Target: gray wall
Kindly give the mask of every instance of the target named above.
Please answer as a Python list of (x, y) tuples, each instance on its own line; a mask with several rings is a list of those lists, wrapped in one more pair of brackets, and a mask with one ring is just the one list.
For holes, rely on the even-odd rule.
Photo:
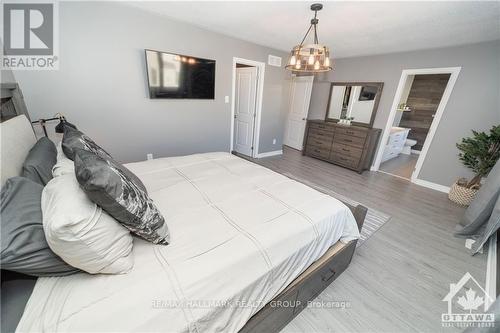
[(462, 68), (441, 120), (422, 168), (419, 178), (449, 187), (460, 176), (471, 177), (472, 173), (461, 164), (457, 157), (458, 151), (454, 145), (463, 137), (471, 135), (471, 129), (483, 131), (490, 129), (493, 124), (500, 124), (500, 40), (457, 47), (409, 52), (375, 56), (338, 59), (335, 64), (335, 70), (323, 76), (318, 77), (314, 84), (309, 114), (309, 119), (323, 119), (326, 111), (329, 87), (329, 81), (383, 81), (384, 86), (374, 126), (383, 129), (387, 121), (400, 77), (403, 69), (450, 67), (460, 66)]
[[(15, 82), (15, 79), (13, 74), (12, 71), (8, 70), (1, 70), (1, 75), (0, 73), (1, 79), (0, 81), (3, 83), (8, 83)], [(1, 48), (1, 44), (0, 46)]]
[[(56, 71), (16, 71), (15, 75), (24, 93), (27, 106), (32, 118), (49, 117), (58, 112), (63, 114), (117, 158), (122, 161), (144, 160), (148, 152), (158, 157), (213, 151), (228, 151), (230, 143), (231, 104), (224, 103), (224, 96), (231, 96), (232, 74), (232, 58), (236, 57), (265, 62), (269, 54), (286, 57), (285, 53), (218, 34), (118, 3), (102, 2), (61, 2), (59, 10), (60, 16), (60, 69)], [(145, 48), (181, 53), (216, 60), (216, 100), (152, 100), (148, 98), (144, 52)], [(281, 149), (286, 104), (284, 100), (287, 75), (283, 68), (266, 66), (259, 153)], [(274, 137), (278, 142), (272, 144)]]

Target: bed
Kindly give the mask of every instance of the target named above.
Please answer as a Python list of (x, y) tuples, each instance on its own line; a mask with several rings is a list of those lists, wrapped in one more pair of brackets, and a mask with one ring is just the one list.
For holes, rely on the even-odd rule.
[(353, 207), (268, 169), (227, 153), (207, 153), (178, 157), (163, 158), (125, 165), (143, 181), (151, 197), (164, 215), (171, 232), (171, 243), (167, 246), (151, 244), (138, 238), (134, 239), (135, 266), (128, 274), (112, 275), (79, 273), (71, 276), (38, 278), (17, 327), (18, 332), (43, 331), (98, 331), (241, 332), (278, 331), (298, 313), (348, 266), (353, 254), (366, 209), (361, 206)]

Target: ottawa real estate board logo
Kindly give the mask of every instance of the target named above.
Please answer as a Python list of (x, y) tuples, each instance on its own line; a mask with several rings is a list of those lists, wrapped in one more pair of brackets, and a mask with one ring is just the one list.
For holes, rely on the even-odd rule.
[(487, 311), (489, 306), (494, 300), (468, 271), (457, 283), (451, 283), (449, 292), (442, 300), (447, 303), (448, 312), (442, 314), (442, 327), (459, 327), (464, 328), (468, 327), (489, 328), (494, 327), (495, 323), (495, 314)]
[(40, 2), (2, 1), (1, 8), (1, 15), (2, 19), (1, 30), (2, 42), (1, 69), (26, 70), (58, 70), (58, 3), (47, 1)]

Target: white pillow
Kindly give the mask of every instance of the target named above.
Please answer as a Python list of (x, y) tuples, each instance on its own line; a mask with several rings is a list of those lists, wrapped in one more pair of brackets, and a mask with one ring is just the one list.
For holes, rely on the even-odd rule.
[(74, 174), (75, 172), (74, 162), (67, 157), (64, 153), (62, 149), (62, 142), (60, 142), (56, 145), (57, 151), (57, 158), (56, 163), (53, 167), (52, 169), (52, 173), (53, 177), (56, 177), (65, 174), (70, 173)]
[(93, 274), (98, 273), (119, 274), (128, 272), (133, 266), (133, 257), (132, 250), (133, 240), (128, 230), (106, 213), (89, 199), (80, 187), (74, 173), (65, 173), (54, 178), (43, 188), (41, 204), (43, 219), (43, 226), (46, 238), (50, 248), (66, 262), (72, 266)]

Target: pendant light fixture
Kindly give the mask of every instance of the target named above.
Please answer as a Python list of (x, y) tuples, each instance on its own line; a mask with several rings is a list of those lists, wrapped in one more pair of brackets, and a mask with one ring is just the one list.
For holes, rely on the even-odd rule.
[[(291, 53), (287, 64), (285, 68), (292, 71), (299, 72), (317, 73), (330, 71), (332, 69), (329, 56), (329, 49), (325, 45), (319, 44), (317, 32), (317, 25), (319, 21), (317, 18), (317, 12), (323, 8), (323, 5), (317, 3), (310, 6), (311, 10), (314, 11), (314, 17), (311, 21), (311, 24), (300, 44), (294, 47)], [(312, 44), (303, 44), (312, 30), (314, 34)]]

